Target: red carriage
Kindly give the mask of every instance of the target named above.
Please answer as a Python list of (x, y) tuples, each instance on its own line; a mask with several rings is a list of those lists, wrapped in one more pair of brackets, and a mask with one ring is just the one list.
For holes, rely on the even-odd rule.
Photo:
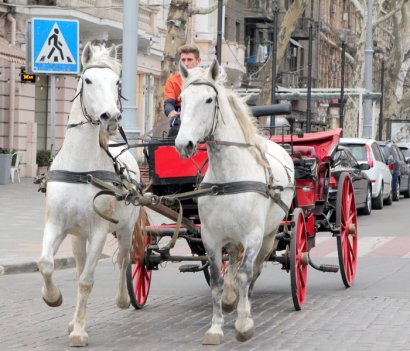
[[(331, 178), (332, 155), (336, 151), (342, 129), (328, 131), (293, 135), (293, 123), (289, 134), (270, 136), (272, 140), (283, 145), (293, 157), (295, 168), (295, 197), (287, 217), (282, 221), (280, 230), (276, 236), (278, 244), (267, 261), (279, 262), (284, 270), (290, 273), (292, 294), (294, 305), (297, 310), (301, 309), (304, 303), (306, 294), (308, 265), (323, 272), (336, 272), (340, 269), (343, 282), (346, 287), (351, 286), (355, 277), (357, 258), (357, 217), (352, 182), (348, 173), (342, 174), (338, 179), (336, 200), (328, 198)], [(147, 300), (151, 281), (152, 271), (158, 269), (160, 263), (166, 261), (178, 262), (199, 260), (200, 264), (185, 264), (180, 267), (180, 272), (194, 272), (203, 271), (208, 283), (209, 277), (207, 256), (201, 238), (201, 229), (196, 202), (198, 194), (196, 188), (207, 169), (207, 155), (205, 146), (199, 149), (192, 159), (183, 159), (179, 157), (172, 140), (153, 141), (147, 146), (148, 152), (150, 187), (155, 200), (147, 206), (175, 221), (177, 225), (164, 225), (157, 227), (148, 227), (148, 232), (144, 257), (134, 257), (127, 273), (127, 282), (132, 304), (137, 309), (142, 308)], [(309, 254), (310, 250), (315, 247), (316, 234), (322, 232), (330, 232), (336, 238), (339, 265), (315, 264)], [(290, 113), (289, 106), (276, 105), (253, 109), (254, 116)], [(177, 238), (184, 238), (192, 253), (188, 256), (175, 256), (170, 253)], [(158, 242), (164, 236), (172, 237), (171, 244), (162, 249)], [(181, 218), (181, 208), (184, 214)]]

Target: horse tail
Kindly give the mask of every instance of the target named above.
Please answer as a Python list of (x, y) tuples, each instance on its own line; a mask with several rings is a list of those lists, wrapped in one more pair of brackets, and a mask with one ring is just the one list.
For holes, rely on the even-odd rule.
[(132, 247), (133, 253), (133, 257), (138, 259), (142, 261), (144, 257), (144, 253), (147, 242), (147, 233), (146, 228), (149, 224), (149, 220), (147, 212), (144, 207), (140, 207), (139, 215), (135, 224), (133, 234), (133, 242)]

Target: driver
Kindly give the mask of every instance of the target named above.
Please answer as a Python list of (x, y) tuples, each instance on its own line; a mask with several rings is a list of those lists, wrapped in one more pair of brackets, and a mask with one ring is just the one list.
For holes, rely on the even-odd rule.
[[(182, 78), (179, 72), (178, 73), (171, 75), (167, 80), (165, 84), (164, 105), (164, 109), (165, 115), (171, 120), (170, 125), (171, 127), (167, 137), (175, 138), (178, 133), (180, 122), (179, 116), (180, 112), (180, 96), (182, 84)], [(187, 69), (191, 69), (197, 66), (201, 62), (200, 53), (198, 47), (194, 45), (183, 45), (178, 48), (177, 55), (179, 56), (182, 63)]]

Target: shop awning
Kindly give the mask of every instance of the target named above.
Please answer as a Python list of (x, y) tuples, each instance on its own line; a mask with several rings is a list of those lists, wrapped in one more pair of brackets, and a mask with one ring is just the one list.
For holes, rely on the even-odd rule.
[(3, 38), (0, 38), (0, 58), (8, 61), (11, 62), (24, 65), (26, 60), (25, 56), (25, 52), (21, 49), (15, 46), (11, 46), (8, 42), (8, 41)]

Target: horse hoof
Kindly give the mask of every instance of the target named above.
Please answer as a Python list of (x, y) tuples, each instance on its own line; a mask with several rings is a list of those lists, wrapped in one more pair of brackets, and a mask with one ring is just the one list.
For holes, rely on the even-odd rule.
[(236, 300), (232, 302), (226, 302), (222, 301), (222, 308), (223, 312), (228, 313), (229, 313), (235, 310), (237, 305), (237, 300)]
[(70, 334), (69, 339), (70, 339), (70, 343), (69, 346), (72, 347), (83, 347), (88, 345), (88, 336), (87, 334), (83, 335), (76, 335)]
[(224, 340), (224, 336), (223, 334), (211, 333), (207, 332), (204, 336), (202, 343), (204, 345), (217, 345), (221, 344)]
[(43, 299), (46, 304), (51, 307), (57, 307), (61, 305), (63, 301), (63, 298), (61, 292), (60, 292), (58, 297), (56, 301), (51, 301), (47, 300), (43, 295)]
[(253, 328), (245, 332), (238, 332), (237, 330), (236, 337), (237, 341), (242, 342), (244, 342), (252, 338), (254, 334), (254, 330)]
[(245, 318), (241, 319), (238, 319), (235, 323), (236, 335), (236, 339), (241, 342), (244, 342), (252, 338), (254, 334), (254, 323), (252, 319), (250, 318)]
[(118, 308), (123, 309), (128, 309), (130, 305), (130, 300), (128, 299), (117, 299), (116, 304)]

